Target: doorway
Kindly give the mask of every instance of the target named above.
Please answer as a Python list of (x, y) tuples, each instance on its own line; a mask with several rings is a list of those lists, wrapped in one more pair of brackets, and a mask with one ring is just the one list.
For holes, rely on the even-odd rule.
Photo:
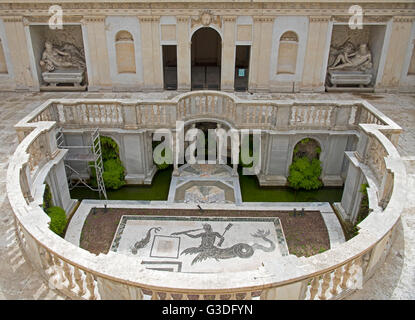
[(192, 90), (201, 90), (205, 89), (216, 90), (220, 90), (221, 72), (221, 38), (218, 32), (212, 28), (204, 27), (194, 33), (191, 40), (191, 86)]
[(234, 87), (235, 91), (247, 91), (248, 89), (249, 70), (250, 52), (250, 45), (236, 45), (235, 64), (235, 72)]
[(176, 45), (162, 45), (163, 64), (163, 68), (164, 88), (166, 90), (177, 90), (177, 49)]

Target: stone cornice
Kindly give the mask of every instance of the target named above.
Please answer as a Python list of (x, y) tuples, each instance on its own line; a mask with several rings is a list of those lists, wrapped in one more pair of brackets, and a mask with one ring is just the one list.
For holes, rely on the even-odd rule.
[(235, 16), (223, 16), (222, 18), (223, 22), (235, 22), (237, 17)]
[(160, 21), (160, 16), (138, 16), (138, 17), (141, 23), (142, 22), (156, 22)]
[(309, 18), (310, 22), (327, 22), (331, 20), (331, 16), (310, 16)]
[[(153, 1), (108, 1), (102, 2), (95, 0), (79, 1), (81, 0), (64, 1), (60, 0), (59, 3), (67, 14), (102, 14), (106, 15), (131, 14), (139, 15), (137, 14), (175, 15), (186, 12), (191, 15), (196, 15), (199, 10), (206, 9), (206, 1), (169, 2), (169, 3)], [(209, 2), (209, 8), (217, 13), (216, 11), (220, 10), (220, 15), (256, 15), (264, 13), (274, 15), (297, 14), (329, 14), (333, 15), (342, 14), (347, 14), (349, 7), (356, 1), (338, 1), (334, 2), (323, 0), (316, 2), (307, 2), (306, 0), (278, 1), (267, 2), (255, 1), (224, 1), (218, 2)], [(37, 0), (20, 2), (17, 0), (0, 0), (0, 14), (19, 15), (26, 15), (30, 14), (39, 15), (47, 15), (50, 5), (55, 4), (54, 1)], [(415, 4), (411, 1), (400, 1), (396, 2), (380, 1), (359, 4), (363, 7), (365, 14), (387, 14), (398, 15), (415, 14)]]
[(393, 18), (393, 22), (399, 22), (408, 23), (412, 23), (415, 19), (415, 17), (401, 16), (394, 16)]
[(189, 22), (190, 20), (190, 16), (177, 16), (176, 18), (177, 22)]
[(276, 17), (264, 16), (254, 16), (253, 18), (254, 22), (273, 22), (275, 18)]
[(83, 22), (87, 23), (96, 22), (105, 22), (105, 18), (107, 17), (104, 16), (86, 16), (83, 18)]
[(4, 16), (6, 17), (2, 17), (4, 22), (7, 23), (23, 22), (23, 17), (21, 16)]

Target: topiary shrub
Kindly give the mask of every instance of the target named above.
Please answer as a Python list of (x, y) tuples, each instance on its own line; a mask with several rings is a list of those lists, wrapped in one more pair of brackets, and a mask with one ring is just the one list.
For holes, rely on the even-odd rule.
[(51, 207), (53, 206), (52, 197), (51, 191), (49, 185), (46, 183), (44, 192), (43, 197), (43, 209), (46, 210)]
[(55, 206), (47, 209), (46, 212), (51, 219), (49, 228), (58, 235), (62, 237), (63, 237), (64, 231), (67, 224), (67, 220), (65, 210), (60, 207)]
[(289, 186), (297, 190), (300, 189), (311, 190), (320, 188), (323, 184), (319, 178), (322, 172), (321, 165), (321, 161), (317, 159), (310, 160), (309, 158), (305, 156), (294, 160), (289, 169), (289, 175), (288, 180)]

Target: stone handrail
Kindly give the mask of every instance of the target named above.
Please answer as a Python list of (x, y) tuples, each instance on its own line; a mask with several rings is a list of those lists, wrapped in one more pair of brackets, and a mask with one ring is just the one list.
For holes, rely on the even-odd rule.
[(71, 99), (49, 100), (35, 110), (21, 122), (31, 123), (42, 121), (55, 121), (64, 128), (83, 128), (92, 126), (103, 128), (139, 129), (144, 128), (174, 128), (176, 121), (186, 121), (198, 118), (222, 119), (236, 129), (245, 128), (251, 128), (268, 130), (317, 129), (339, 130), (356, 129), (358, 123), (390, 125), (388, 118), (362, 100), (352, 101), (313, 101), (277, 100), (244, 100), (227, 93), (212, 91), (194, 91), (176, 97), (170, 100), (159, 101), (155, 100), (99, 99), (95, 100), (87, 99)]
[[(276, 267), (268, 266), (252, 271), (212, 274), (175, 273), (174, 278), (168, 272), (145, 269), (138, 259), (111, 252), (97, 256), (70, 243), (53, 233), (48, 226), (50, 219), (37, 204), (33, 204), (33, 196), (45, 182), (35, 178), (29, 169), (31, 159), (37, 159), (36, 176), (45, 177), (50, 168), (47, 163), (61, 159), (66, 151), (57, 149), (54, 139), (55, 118), (40, 118), (36, 123), (32, 113), (15, 127), (26, 132), (11, 159), (7, 174), (7, 194), (15, 215), (17, 233), (24, 252), (33, 265), (50, 283), (63, 293), (74, 299), (284, 299), (340, 299), (365, 283), (383, 261), (390, 247), (393, 231), (398, 221), (405, 202), (405, 167), (394, 145), (385, 134), (396, 134), (400, 128), (365, 102), (360, 101), (356, 109), (354, 122), (358, 120), (364, 108), (380, 119), (382, 123), (359, 124), (363, 141), (368, 142), (355, 153), (362, 163), (361, 169), (364, 175), (376, 175), (379, 179), (377, 201), (387, 199), (382, 207), (375, 206), (370, 196), (370, 207), (377, 207), (359, 226), (360, 230), (358, 235), (335, 248), (307, 258), (299, 258), (292, 255), (276, 258)], [(382, 151), (374, 156), (367, 155), (371, 146), (375, 145)], [(35, 150), (34, 145), (42, 146), (44, 151), (41, 160)], [(327, 114), (320, 112), (320, 121), (328, 121)], [(263, 101), (240, 103), (252, 106)], [(42, 112), (55, 104), (47, 103)], [(56, 112), (49, 115), (56, 117)], [(274, 104), (279, 108), (278, 102)]]

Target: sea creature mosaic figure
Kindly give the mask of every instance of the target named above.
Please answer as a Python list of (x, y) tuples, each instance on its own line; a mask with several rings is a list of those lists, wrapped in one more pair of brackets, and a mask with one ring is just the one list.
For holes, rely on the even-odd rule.
[[(265, 252), (271, 252), (275, 250), (275, 243), (267, 238), (270, 234), (270, 230), (266, 231), (258, 229), (256, 233), (250, 235), (253, 237), (260, 238), (269, 243), (269, 246), (265, 246), (256, 243), (252, 245), (245, 243), (239, 243), (227, 248), (220, 248), (224, 240), (224, 235), (232, 226), (232, 224), (228, 224), (223, 234), (213, 231), (211, 224), (203, 224), (203, 229), (198, 229), (172, 233), (172, 235), (176, 235), (183, 234), (191, 238), (201, 238), (201, 243), (199, 247), (191, 247), (182, 251), (181, 255), (186, 254), (198, 254), (193, 260), (191, 264), (203, 261), (209, 258), (213, 258), (218, 261), (221, 259), (228, 259), (236, 257), (243, 258), (249, 258), (254, 254), (255, 250), (261, 250)], [(192, 234), (191, 232), (200, 231), (198, 230), (203, 230), (204, 232), (197, 234)], [(215, 244), (216, 238), (220, 239), (217, 247)]]
[(151, 232), (153, 229), (155, 234), (156, 233), (161, 230), (161, 227), (151, 227), (147, 232), (145, 237), (139, 241), (138, 241), (131, 247), (131, 251), (133, 255), (137, 254), (138, 250), (143, 248), (146, 247), (150, 240), (151, 236)]

